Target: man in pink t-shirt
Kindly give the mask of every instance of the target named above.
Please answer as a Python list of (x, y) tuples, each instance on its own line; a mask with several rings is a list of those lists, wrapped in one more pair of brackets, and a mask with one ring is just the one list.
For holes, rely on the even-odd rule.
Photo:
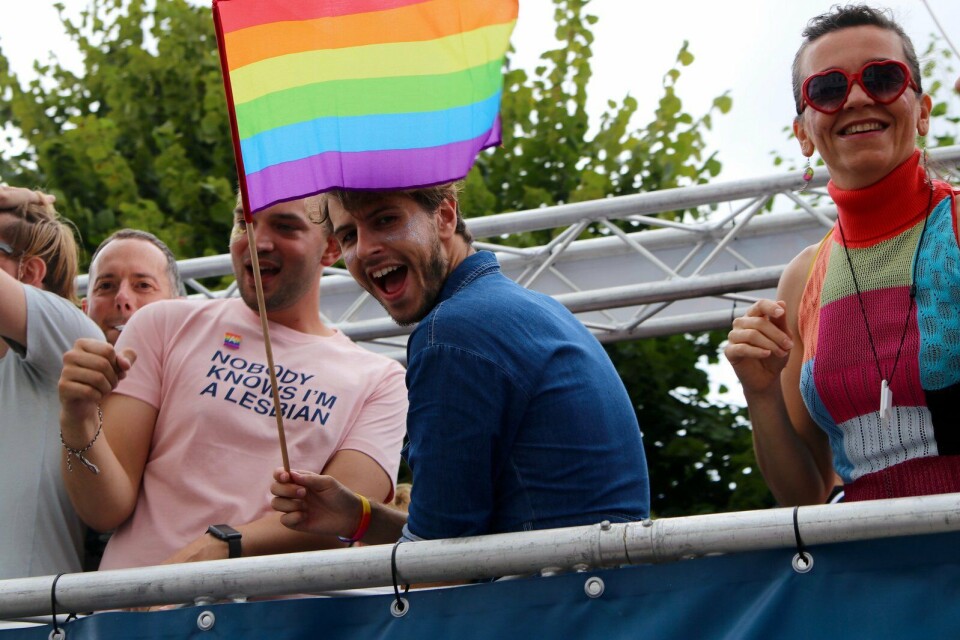
[[(82, 339), (65, 357), (60, 386), (65, 484), (79, 516), (97, 530), (116, 529), (103, 557), (102, 569), (297, 551), (335, 546), (337, 539), (293, 532), (282, 525), (268, 503), (271, 473), (281, 459), (243, 216), (237, 212), (230, 250), (242, 300), (156, 302), (138, 312), (126, 326), (117, 345)], [(397, 363), (359, 348), (335, 329), (325, 326), (319, 314), (319, 285), (322, 269), (338, 260), (339, 248), (321, 223), (316, 198), (277, 205), (257, 214), (254, 223), (289, 456), (293, 465), (332, 475), (360, 494), (385, 501), (392, 497), (407, 409), (403, 370)]]

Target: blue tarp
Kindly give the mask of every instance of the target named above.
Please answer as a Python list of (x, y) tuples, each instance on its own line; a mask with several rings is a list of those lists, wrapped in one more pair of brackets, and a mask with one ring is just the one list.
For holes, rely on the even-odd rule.
[[(960, 638), (960, 612), (955, 608), (960, 591), (960, 534), (955, 533), (838, 544), (810, 548), (815, 563), (810, 573), (798, 574), (791, 567), (792, 550), (762, 551), (654, 565), (503, 581), (439, 590), (413, 590), (406, 596), (411, 606), (405, 616), (396, 619), (390, 612), (393, 595), (321, 598), (216, 605), (150, 613), (107, 612), (68, 623), (67, 639), (130, 639), (191, 638), (214, 640), (321, 638), (325, 640), (347, 639), (540, 638), (658, 638), (747, 638), (788, 640), (818, 638)], [(0, 631), (0, 640), (46, 640), (51, 627)], [(604, 587), (601, 597), (588, 598), (583, 587), (589, 577), (601, 577)], [(216, 624), (208, 631), (199, 630), (197, 620), (201, 611), (213, 611)]]

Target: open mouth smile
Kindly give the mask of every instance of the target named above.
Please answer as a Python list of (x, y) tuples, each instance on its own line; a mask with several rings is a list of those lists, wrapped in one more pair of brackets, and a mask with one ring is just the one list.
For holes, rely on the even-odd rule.
[(380, 293), (387, 297), (392, 297), (402, 291), (406, 283), (406, 279), (408, 271), (406, 266), (398, 265), (391, 265), (374, 270), (369, 272), (369, 278)]

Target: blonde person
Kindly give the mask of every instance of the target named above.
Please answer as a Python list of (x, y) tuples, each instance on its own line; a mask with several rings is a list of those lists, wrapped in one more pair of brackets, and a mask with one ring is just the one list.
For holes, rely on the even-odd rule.
[(960, 440), (956, 427), (960, 382), (960, 255), (957, 238), (956, 195), (949, 185), (931, 178), (915, 140), (929, 132), (932, 101), (922, 90), (919, 64), (909, 37), (886, 13), (865, 5), (838, 7), (809, 21), (792, 70), (797, 113), (793, 126), (803, 155), (810, 157), (817, 150), (831, 173), (828, 188), (840, 214), (832, 232), (819, 244), (807, 248), (788, 265), (779, 283), (778, 300), (761, 300), (735, 321), (725, 351), (742, 384), (749, 408), (758, 463), (769, 486), (781, 505), (822, 503), (834, 485), (835, 473), (843, 479), (846, 501), (954, 492), (960, 490)]
[(0, 579), (73, 572), (81, 570), (82, 526), (61, 483), (59, 465), (61, 445), (57, 428), (59, 409), (56, 386), (61, 373), (63, 353), (79, 338), (104, 339), (100, 331), (75, 305), (74, 281), (78, 268), (78, 249), (71, 229), (54, 209), (54, 196), (0, 184), (0, 374), (0, 515)]

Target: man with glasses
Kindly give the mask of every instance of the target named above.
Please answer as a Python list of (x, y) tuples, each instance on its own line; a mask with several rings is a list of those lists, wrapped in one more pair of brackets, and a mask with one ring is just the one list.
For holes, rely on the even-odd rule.
[(62, 368), (63, 353), (79, 338), (103, 339), (101, 332), (74, 304), (74, 280), (77, 271), (78, 255), (72, 229), (53, 209), (54, 196), (0, 184), (0, 372), (0, 577), (4, 579), (80, 571), (83, 529), (60, 480), (60, 443), (56, 426), (60, 407), (57, 396), (57, 384)]

